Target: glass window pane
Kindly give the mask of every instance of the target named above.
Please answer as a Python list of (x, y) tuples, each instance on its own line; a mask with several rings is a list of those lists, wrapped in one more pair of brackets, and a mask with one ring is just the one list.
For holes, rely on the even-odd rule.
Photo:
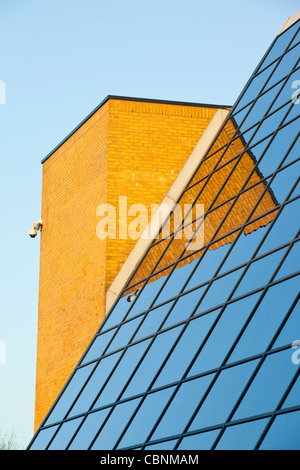
[(214, 373), (206, 376), (183, 383), (180, 387), (176, 394), (151, 438), (152, 439), (158, 439), (182, 433), (204, 394), (214, 375)]
[(188, 375), (194, 375), (220, 366), (228, 353), (241, 329), (251, 312), (258, 298), (258, 293), (233, 303), (227, 306), (217, 323), (191, 369)]
[(179, 446), (178, 445), (178, 450), (210, 450), (219, 432), (219, 430), (212, 430), (214, 431), (205, 432), (198, 434), (193, 435), (183, 438)]
[[(153, 302), (155, 297), (156, 296), (165, 280), (165, 276), (155, 281), (148, 282), (138, 297), (133, 306), (128, 316), (130, 318), (138, 314), (147, 310)], [(152, 267), (154, 267), (154, 263), (152, 263)]]
[[(291, 390), (282, 407), (284, 410), (284, 408), (295, 407), (300, 405), (300, 377), (299, 375)], [(292, 355), (295, 351), (296, 354), (295, 358), (294, 358), (298, 363), (300, 355), (300, 351), (299, 347), (295, 350), (293, 348), (293, 352)], [(295, 366), (295, 372), (296, 374), (297, 370)], [(294, 365), (297, 366), (300, 363), (296, 364)]]
[(149, 311), (143, 319), (141, 325), (134, 338), (134, 341), (138, 340), (147, 336), (155, 333), (158, 329), (171, 308), (173, 302), (169, 302), (159, 307)]
[[(270, 111), (271, 112), (273, 112), (283, 105), (293, 103), (291, 102), (293, 91), (293, 83), (298, 79), (299, 73), (299, 68), (297, 68), (289, 77), (290, 78), (284, 78), (281, 83), (280, 81), (281, 89), (280, 93), (273, 105)], [(289, 74), (291, 69), (285, 69), (284, 73)], [(298, 48), (296, 48), (292, 51), (297, 51), (298, 56), (299, 56), (299, 52)], [(289, 116), (289, 120), (291, 119)], [(299, 63), (298, 66), (299, 67)]]
[[(264, 352), (267, 348), (275, 334), (295, 297), (299, 288), (299, 282), (295, 279), (294, 278), (269, 288), (256, 310), (252, 318), (231, 355), (228, 361), (230, 363)], [(280, 342), (282, 344), (288, 344)]]
[(258, 362), (255, 360), (223, 370), (220, 374), (214, 385), (200, 409), (191, 425), (189, 430), (194, 430), (224, 423), (228, 417), (248, 380), (253, 372)]
[(199, 289), (193, 291), (180, 297), (176, 302), (169, 315), (165, 323), (164, 322), (164, 327), (167, 327), (182, 321), (186, 320), (191, 315), (204, 292), (206, 287), (206, 286)]
[(91, 450), (102, 450), (113, 449), (117, 442), (123, 430), (139, 403), (140, 399), (135, 399), (120, 404), (115, 407), (103, 428), (91, 448)]
[[(258, 252), (258, 256), (286, 243), (294, 239), (295, 231), (295, 216), (300, 213), (300, 198), (293, 202), (288, 204), (284, 206), (280, 214), (275, 222), (272, 227)], [(260, 229), (263, 233), (267, 230)]]
[(177, 327), (157, 336), (147, 354), (143, 360), (125, 391), (122, 398), (127, 397), (146, 391), (170, 349), (181, 330), (181, 327)]
[(261, 445), (259, 450), (300, 450), (300, 441), (299, 437), (300, 433), (300, 411), (297, 411), (277, 416)]
[(252, 262), (244, 276), (242, 280), (234, 294), (234, 297), (237, 297), (241, 295), (263, 286), (269, 282), (275, 270), (279, 264), (284, 254), (285, 250), (283, 249), (275, 252), (256, 261)]
[(112, 329), (100, 335), (95, 338), (94, 339), (92, 344), (81, 362), (81, 364), (98, 359), (99, 358), (100, 358), (108, 344), (111, 339), (115, 333), (117, 329)]
[(30, 447), (30, 450), (45, 450), (58, 427), (58, 425), (43, 429), (37, 434), (37, 435), (34, 441)]
[[(95, 408), (111, 403), (118, 398), (134, 370), (140, 359), (144, 353), (149, 344), (150, 340), (146, 340), (129, 347), (126, 351), (113, 373), (99, 397), (94, 405), (94, 409)], [(133, 394), (139, 393), (134, 391)]]
[(280, 57), (288, 47), (297, 32), (299, 25), (300, 24), (295, 23), (295, 25), (290, 28), (276, 38), (276, 41), (261, 66), (261, 70), (271, 63), (273, 61)]
[(148, 395), (145, 399), (141, 406), (120, 442), (117, 448), (119, 449), (135, 445), (146, 441), (151, 430), (155, 424), (172, 393), (174, 390), (174, 386)]
[[(274, 345), (274, 348), (289, 344), (291, 344), (298, 339), (300, 330), (300, 304), (298, 300), (291, 313), (281, 332), (276, 341)], [(292, 280), (288, 282), (293, 282), (297, 284), (297, 290), (294, 297), (296, 300), (296, 295), (299, 291), (299, 276), (297, 276)], [(291, 305), (294, 299), (291, 299)]]
[(114, 326), (118, 325), (124, 318), (131, 305), (128, 301), (127, 303), (127, 297), (124, 297), (120, 298), (115, 306), (112, 311), (108, 314), (104, 324), (103, 325), (102, 331), (109, 329)]
[(98, 432), (110, 410), (110, 408), (106, 408), (97, 412), (90, 413), (87, 417), (77, 433), (70, 446), (69, 445), (69, 450), (87, 450), (89, 447), (97, 432)]
[(286, 53), (285, 54), (282, 58), (275, 70), (267, 85), (268, 87), (271, 86), (281, 80), (288, 75), (290, 71), (294, 68), (299, 59), (299, 50), (296, 46)]
[(95, 362), (84, 367), (77, 369), (74, 375), (71, 379), (69, 383), (66, 387), (55, 407), (49, 416), (46, 423), (49, 424), (49, 423), (58, 421), (64, 418), (67, 412), (78, 395), (85, 382), (88, 378), (90, 374), (93, 370), (95, 366)]
[(233, 417), (234, 420), (274, 411), (287, 388), (295, 372), (295, 366), (291, 360), (291, 352), (290, 349), (268, 355), (264, 361)]
[(65, 450), (72, 437), (77, 429), (83, 418), (84, 417), (79, 417), (81, 418), (74, 419), (63, 423), (60, 429), (51, 443), (50, 447), (49, 445), (49, 450)]
[(154, 387), (158, 387), (168, 383), (174, 382), (182, 378), (190, 363), (219, 313), (219, 310), (217, 310), (199, 317), (191, 321), (188, 325), (165, 365), (163, 369), (155, 382)]
[(269, 420), (267, 419), (262, 419), (243, 423), (238, 425), (232, 426), (227, 427), (216, 447), (216, 450), (253, 450), (257, 442)]
[(135, 331), (141, 321), (140, 317), (134, 319), (123, 324), (110, 344), (106, 352), (107, 354), (113, 351), (126, 346), (129, 342)]
[(151, 445), (145, 446), (144, 450), (173, 450), (177, 442), (177, 439), (172, 439), (174, 440), (165, 441), (156, 443)]
[(294, 243), (287, 256), (283, 264), (277, 274), (275, 279), (279, 279), (286, 276), (299, 271), (300, 250), (300, 246), (299, 241)]
[(100, 390), (120, 356), (120, 353), (117, 353), (102, 359), (96, 368), (91, 377), (78, 398), (70, 412), (68, 416), (72, 416), (88, 411)]

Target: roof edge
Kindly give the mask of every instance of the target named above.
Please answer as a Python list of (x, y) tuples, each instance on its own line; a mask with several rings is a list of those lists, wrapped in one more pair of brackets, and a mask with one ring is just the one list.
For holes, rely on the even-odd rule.
[(277, 35), (278, 36), (284, 32), (300, 19), (300, 10), (299, 10), (296, 12), (291, 16), (287, 18)]
[(229, 109), (233, 106), (229, 105), (222, 105), (202, 103), (192, 102), (177, 101), (145, 98), (132, 97), (113, 95), (108, 95), (77, 125), (56, 147), (55, 147), (43, 158), (41, 162), (42, 164), (60, 147), (90, 118), (96, 112), (109, 100), (116, 100), (133, 101), (154, 103), (176, 105), (199, 107), (215, 108), (220, 109)]

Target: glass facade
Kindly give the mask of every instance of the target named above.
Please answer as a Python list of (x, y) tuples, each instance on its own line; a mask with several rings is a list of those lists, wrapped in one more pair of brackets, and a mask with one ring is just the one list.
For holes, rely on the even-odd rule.
[[(179, 204), (190, 204), (191, 216), (188, 220), (191, 235), (188, 240), (176, 236), (187, 223), (187, 215), (172, 218), (172, 235), (168, 238), (159, 237), (155, 240), (108, 315), (30, 444), (28, 449), (110, 449), (188, 450), (217, 449), (300, 449), (300, 368), (295, 341), (300, 340), (299, 289), (299, 233), (300, 103), (292, 99), (293, 83), (300, 78), (300, 22), (297, 21), (273, 42), (231, 110), (225, 123), (182, 195)], [(202, 246), (192, 245), (204, 225)], [(204, 216), (198, 217), (194, 210), (197, 204), (204, 204)], [(138, 294), (129, 303), (128, 296), (138, 290)]]

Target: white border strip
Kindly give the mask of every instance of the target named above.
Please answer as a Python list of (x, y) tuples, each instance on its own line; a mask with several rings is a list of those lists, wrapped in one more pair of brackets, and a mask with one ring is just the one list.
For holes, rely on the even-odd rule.
[(287, 19), (278, 33), (278, 35), (282, 34), (282, 33), (299, 19), (300, 19), (300, 11), (299, 9), (296, 13), (289, 17)]
[[(189, 181), (197, 169), (201, 161), (205, 156), (215, 138), (221, 129), (228, 115), (230, 109), (218, 109), (197, 144), (193, 151), (181, 170), (170, 189), (139, 239), (120, 270), (107, 292), (106, 297), (106, 312), (107, 314), (128, 280), (138, 265), (141, 259), (146, 253), (155, 237), (146, 236), (143, 239), (143, 234), (157, 234), (170, 215), (174, 206), (178, 201), (182, 193), (186, 187)], [(164, 211), (164, 219), (161, 217), (162, 211), (162, 206)], [(168, 205), (169, 211), (164, 210)]]

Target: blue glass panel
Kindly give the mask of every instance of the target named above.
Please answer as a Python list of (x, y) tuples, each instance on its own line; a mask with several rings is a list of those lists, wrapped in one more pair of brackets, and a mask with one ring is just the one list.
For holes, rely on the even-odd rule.
[[(296, 214), (300, 213), (300, 198), (290, 203), (285, 205), (282, 210), (272, 227), (258, 252), (258, 255), (265, 253), (294, 239), (295, 231), (295, 218)], [(263, 229), (258, 230), (264, 232), (268, 229), (267, 228)]]
[(176, 323), (182, 321), (186, 320), (191, 315), (205, 290), (206, 286), (199, 289), (197, 289), (189, 293), (182, 296), (178, 299), (176, 303), (163, 326), (167, 327)]
[(253, 137), (251, 141), (251, 146), (263, 139), (268, 135), (275, 132), (279, 126), (283, 123), (290, 106), (290, 104), (288, 104), (267, 117), (267, 118), (263, 120), (258, 129), (258, 130)]
[[(289, 48), (291, 48), (297, 44), (299, 43), (300, 39), (300, 30), (299, 28), (298, 32), (294, 38), (292, 42), (289, 46)], [(299, 26), (299, 23), (298, 24)]]
[(94, 412), (88, 415), (84, 422), (77, 433), (70, 446), (69, 445), (69, 450), (87, 450), (89, 447), (96, 434), (100, 429), (107, 415), (111, 408), (107, 408), (96, 412)]
[(273, 85), (287, 76), (294, 67), (298, 61), (299, 59), (299, 49), (298, 47), (294, 47), (285, 54), (282, 58), (275, 70), (267, 85), (268, 87)]
[(216, 450), (253, 450), (260, 436), (263, 431), (269, 420), (267, 419), (261, 419), (233, 426), (227, 427), (217, 446), (216, 445)]
[(111, 403), (118, 398), (120, 394), (126, 383), (129, 379), (134, 370), (149, 344), (151, 340), (146, 340), (129, 347), (118, 364), (112, 375), (106, 385), (101, 394), (94, 405), (94, 409), (95, 408)]
[(121, 353), (116, 353), (101, 360), (82, 392), (75, 403), (68, 416), (73, 416), (87, 411), (90, 407), (95, 399), (101, 388), (110, 374), (111, 370), (115, 365), (120, 356)]
[(176, 394), (155, 431), (151, 439), (158, 439), (182, 433), (187, 425), (204, 394), (214, 375), (215, 374), (210, 374), (210, 375), (189, 381), (182, 384)]
[(109, 353), (120, 348), (124, 347), (128, 344), (136, 329), (141, 321), (140, 317), (134, 319), (123, 324), (120, 328), (118, 332), (110, 344), (106, 352), (107, 353)]
[(205, 432), (198, 434), (193, 435), (183, 438), (179, 446), (178, 445), (178, 450), (210, 450), (219, 432), (219, 430), (212, 430), (214, 431)]
[(191, 425), (189, 430), (194, 430), (210, 426), (224, 423), (228, 417), (248, 380), (257, 365), (257, 361), (255, 360), (223, 370), (220, 374), (214, 385), (200, 409)]
[(39, 431), (34, 441), (30, 447), (30, 450), (45, 450), (58, 427), (58, 425), (56, 425)]
[(299, 437), (300, 433), (300, 411), (295, 411), (297, 412), (287, 413), (276, 417), (276, 418), (261, 445), (259, 450), (300, 450), (300, 441)]
[(191, 369), (188, 375), (194, 375), (220, 366), (224, 360), (236, 338), (258, 299), (258, 293), (233, 303), (227, 306), (217, 323)]
[(158, 335), (154, 341), (146, 355), (126, 389), (122, 397), (128, 397), (145, 391), (149, 386), (154, 377), (178, 335), (181, 330), (181, 327), (177, 327)]
[(284, 317), (288, 311), (298, 291), (298, 281), (294, 278), (269, 288), (256, 310), (252, 318), (227, 362), (231, 363), (257, 354), (263, 353), (271, 342)]
[[(287, 103), (291, 104), (293, 90), (292, 86), (293, 82), (297, 80), (299, 76), (299, 69), (298, 67), (291, 75), (288, 79), (289, 80), (284, 79), (280, 84), (284, 86), (281, 90), (280, 94), (277, 98), (270, 111), (271, 112), (275, 111), (276, 110)], [(285, 73), (289, 73), (290, 69), (288, 69)], [(299, 49), (298, 51), (298, 56), (299, 54)], [(289, 116), (289, 120), (291, 119)]]
[(155, 382), (154, 387), (158, 387), (167, 383), (171, 383), (175, 381), (180, 380), (190, 364), (190, 363), (219, 313), (219, 309), (208, 314), (206, 314), (191, 321), (184, 332), (169, 358), (160, 374)]
[(141, 325), (134, 338), (134, 341), (143, 338), (156, 332), (160, 326), (172, 305), (172, 301), (161, 306), (150, 311), (149, 312), (144, 319)]
[(271, 63), (273, 61), (280, 57), (289, 46), (294, 37), (297, 32), (299, 25), (300, 24), (295, 23), (295, 24), (283, 33), (281, 35), (277, 36), (276, 41), (264, 61), (261, 65), (260, 70), (261, 70)]
[(291, 360), (291, 350), (285, 350), (267, 356), (250, 386), (247, 392), (234, 415), (233, 420), (252, 416), (273, 411), (277, 407), (282, 396), (286, 390), (295, 372), (295, 366)]
[(117, 448), (119, 449), (142, 443), (146, 441), (151, 430), (164, 408), (174, 389), (174, 386), (148, 395), (145, 399), (120, 442)]
[(224, 276), (213, 282), (208, 291), (197, 310), (197, 314), (205, 311), (209, 309), (222, 304), (227, 301), (229, 297), (231, 292), (240, 276), (242, 272), (242, 269), (238, 269), (231, 273)]
[[(258, 165), (259, 170), (263, 176), (268, 176), (276, 170), (291, 146), (299, 131), (299, 121), (295, 121), (279, 130), (275, 137), (262, 158)], [(283, 166), (300, 157), (300, 140), (299, 138), (285, 160)], [(258, 161), (260, 155), (257, 151), (257, 147), (252, 148), (252, 152)]]
[[(282, 88), (282, 83), (280, 83), (259, 97), (253, 106), (250, 112), (240, 127), (241, 132), (251, 128), (255, 124), (262, 120), (267, 113), (269, 108), (271, 107), (273, 101)], [(264, 134), (268, 136), (268, 133)]]
[[(288, 396), (283, 404), (282, 409), (286, 408), (300, 406), (300, 376), (298, 376), (298, 378), (294, 384)], [(293, 353), (296, 352), (295, 360), (298, 362), (300, 357), (300, 352), (299, 345), (297, 349), (293, 349)], [(299, 371), (297, 371), (297, 365), (299, 368), (299, 364), (295, 364), (295, 373)]]
[(296, 182), (299, 176), (300, 170), (300, 160), (284, 170), (280, 171), (275, 177), (272, 182), (270, 187), (276, 199), (279, 203), (283, 203), (286, 199), (291, 189)]
[(49, 450), (65, 450), (72, 437), (77, 429), (83, 418), (84, 417), (79, 417), (81, 418), (74, 419), (66, 422), (62, 424), (62, 425), (49, 447)]
[(161, 287), (166, 280), (166, 276), (165, 276), (155, 281), (146, 284), (146, 285), (138, 297), (135, 303), (128, 316), (128, 318), (132, 318), (131, 317), (147, 310), (153, 302), (155, 297), (158, 293)]
[[(300, 305), (298, 300), (296, 305), (290, 315), (274, 345), (274, 348), (279, 347), (283, 345), (291, 344), (299, 338), (300, 334)], [(291, 299), (291, 305), (294, 300), (299, 292), (299, 276), (293, 277), (293, 282), (297, 285), (295, 294), (293, 299)], [(294, 350), (291, 350), (291, 360), (293, 355)]]
[(151, 445), (145, 446), (144, 450), (173, 450), (177, 442), (177, 439), (172, 439), (174, 440), (165, 441), (156, 443)]
[(125, 316), (132, 304), (128, 302), (127, 301), (127, 297), (123, 297), (118, 300), (118, 301), (113, 310), (109, 313), (105, 322), (103, 325), (102, 331), (104, 331), (111, 328), (112, 327), (117, 325), (123, 320)]
[(285, 253), (284, 249), (275, 252), (256, 261), (252, 262), (238, 287), (234, 293), (234, 297), (237, 297), (241, 295), (256, 289), (268, 283), (271, 277)]
[(77, 369), (74, 375), (71, 379), (52, 412), (47, 419), (46, 424), (50, 424), (51, 422), (55, 422), (60, 420), (64, 418), (71, 405), (78, 395), (85, 382), (96, 365), (93, 363), (81, 368)]
[(81, 362), (81, 364), (100, 358), (107, 346), (109, 342), (117, 330), (115, 328), (104, 333), (99, 336), (95, 337), (91, 345), (91, 346), (84, 357)]
[(138, 405), (140, 399), (135, 399), (120, 404), (115, 407), (103, 428), (91, 448), (92, 450), (96, 450), (113, 449), (124, 428)]
[[(198, 260), (195, 260), (191, 263), (180, 267), (180, 263), (177, 268), (173, 271), (168, 279), (167, 279), (165, 284), (155, 303), (156, 305), (166, 301), (171, 298), (176, 294), (180, 292), (184, 284), (187, 280), (189, 276), (194, 268)], [(176, 286), (176, 293), (174, 289), (175, 284)]]
[(269, 78), (275, 66), (277, 66), (277, 63), (274, 63), (258, 75), (254, 77), (234, 111), (234, 117), (239, 126), (246, 114), (249, 110), (250, 106), (242, 110), (247, 104), (252, 102), (263, 90), (266, 86), (268, 87), (267, 81)]
[[(208, 281), (213, 277), (217, 269), (227, 253), (231, 245), (227, 244), (216, 249), (208, 250), (202, 258), (195, 271), (192, 277), (187, 285), (186, 290), (188, 290), (201, 284)], [(211, 247), (214, 248), (214, 246)]]
[[(295, 272), (299, 272), (300, 260), (300, 246), (299, 241), (295, 242), (284, 262), (277, 274), (275, 279), (278, 279), (286, 276)], [(296, 234), (296, 227), (295, 229), (295, 236)]]

